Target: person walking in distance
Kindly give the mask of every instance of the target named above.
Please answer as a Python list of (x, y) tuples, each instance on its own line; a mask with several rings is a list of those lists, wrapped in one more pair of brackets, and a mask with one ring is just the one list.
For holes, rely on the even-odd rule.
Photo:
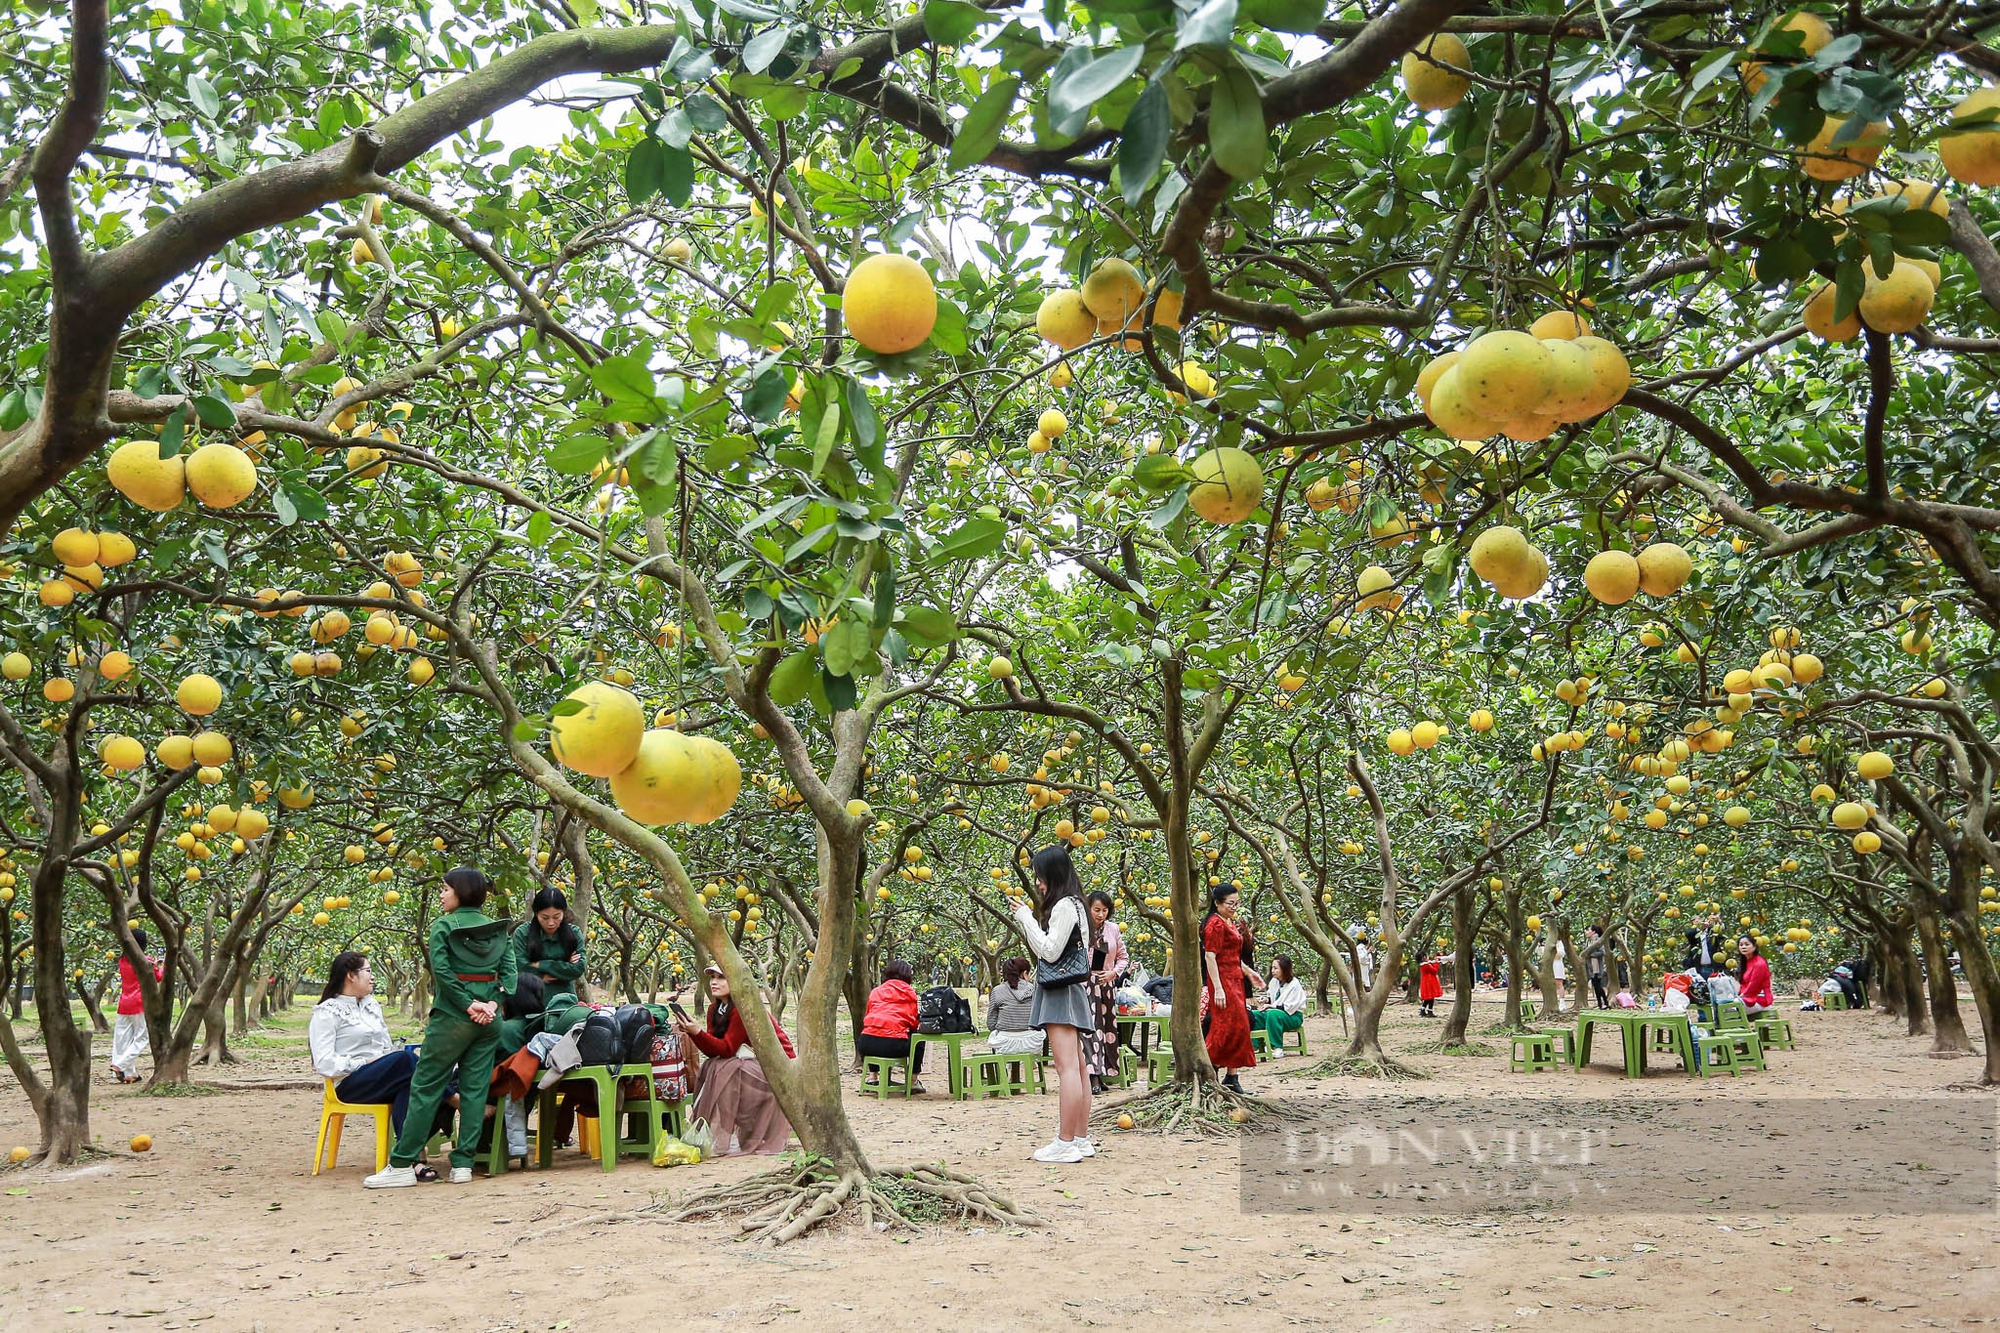
[[(120, 983), (112, 1043), (110, 1069), (115, 1080), (121, 1084), (140, 1082), (139, 1063), (149, 1053), (150, 1043), (142, 993), (137, 973), (129, 958), (120, 956), (117, 967)], [(156, 984), (164, 980), (164, 967), (143, 952), (150, 948), (149, 938), (143, 929), (133, 928), (132, 935), (153, 974)]]
[(1018, 900), (1014, 904), (1015, 924), (1036, 960), (1036, 992), (1030, 1021), (1044, 1030), (1059, 1078), (1059, 1123), (1056, 1138), (1033, 1153), (1035, 1160), (1047, 1163), (1074, 1163), (1097, 1154), (1088, 1134), (1091, 1095), (1081, 1043), (1095, 1034), (1087, 987), (1090, 968), (1090, 931), (1080, 883), (1067, 848), (1051, 846), (1034, 855), (1032, 869), (1039, 898), (1035, 909)]

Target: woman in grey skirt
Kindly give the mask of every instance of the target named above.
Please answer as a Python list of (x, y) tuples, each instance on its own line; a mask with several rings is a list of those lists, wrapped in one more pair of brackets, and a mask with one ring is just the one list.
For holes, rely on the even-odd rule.
[(1041, 900), (1035, 911), (1019, 900), (1014, 905), (1016, 925), (1036, 959), (1036, 991), (1030, 1021), (1046, 1032), (1059, 1079), (1059, 1127), (1056, 1139), (1033, 1153), (1035, 1161), (1069, 1164), (1096, 1155), (1087, 1131), (1092, 1096), (1084, 1071), (1082, 1040), (1095, 1030), (1087, 990), (1090, 939), (1087, 916), (1079, 879), (1066, 847), (1050, 847), (1037, 854), (1031, 862)]

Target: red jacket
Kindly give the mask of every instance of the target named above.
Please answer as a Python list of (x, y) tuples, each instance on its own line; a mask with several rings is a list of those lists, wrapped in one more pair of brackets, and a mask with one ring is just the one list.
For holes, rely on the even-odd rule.
[(1420, 980), (1419, 999), (1423, 1001), (1431, 1001), (1442, 997), (1440, 960), (1433, 958), (1422, 963), (1420, 969)]
[[(143, 999), (136, 972), (127, 958), (121, 957), (118, 964), (120, 980), (120, 991), (116, 1011), (120, 1015), (135, 1015), (143, 1013)], [(154, 981), (163, 981), (164, 973), (163, 965), (154, 965)]]
[[(748, 1044), (747, 1030), (743, 1022), (740, 1009), (731, 1003), (724, 1032), (719, 1036), (713, 1034), (713, 1010), (711, 1010), (710, 1027), (707, 1031), (698, 1029), (691, 1035), (695, 1046), (705, 1055), (713, 1057), (732, 1057), (740, 1047)], [(773, 1026), (786, 1055), (794, 1058), (795, 1052), (786, 1032), (774, 1021)]]
[(1767, 1008), (1774, 1005), (1770, 969), (1767, 961), (1760, 955), (1753, 955), (1745, 961), (1740, 987), (1741, 1000), (1748, 1006)]
[(918, 997), (912, 986), (900, 980), (887, 980), (871, 991), (867, 1002), (862, 1029), (862, 1034), (897, 1040), (906, 1039), (918, 1023)]

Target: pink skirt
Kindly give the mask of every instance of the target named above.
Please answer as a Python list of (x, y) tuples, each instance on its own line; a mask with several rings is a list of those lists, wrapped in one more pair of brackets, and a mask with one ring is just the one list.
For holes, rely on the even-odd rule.
[(783, 1151), (791, 1139), (791, 1129), (757, 1060), (724, 1057), (705, 1060), (698, 1074), (691, 1116), (704, 1120), (714, 1133), (713, 1156), (774, 1155)]

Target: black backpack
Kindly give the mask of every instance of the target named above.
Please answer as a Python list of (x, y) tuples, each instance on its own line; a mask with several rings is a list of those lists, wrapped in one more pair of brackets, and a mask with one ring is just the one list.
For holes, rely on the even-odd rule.
[(967, 1033), (975, 1031), (970, 1007), (966, 1000), (950, 987), (935, 987), (920, 993), (918, 1000), (918, 1032), (926, 1034)]
[(655, 1016), (647, 1006), (639, 1004), (627, 1004), (617, 1009), (614, 1016), (619, 1028), (623, 1063), (650, 1067), (656, 1026)]
[(1706, 978), (1697, 973), (1690, 978), (1689, 999), (1691, 1006), (1704, 1007), (1712, 1003), (1710, 988)]
[(591, 1013), (585, 1020), (577, 1038), (580, 1063), (585, 1066), (608, 1066), (614, 1076), (620, 1073), (626, 1057), (626, 1047), (621, 1038), (620, 1025), (612, 1012), (600, 1010)]

